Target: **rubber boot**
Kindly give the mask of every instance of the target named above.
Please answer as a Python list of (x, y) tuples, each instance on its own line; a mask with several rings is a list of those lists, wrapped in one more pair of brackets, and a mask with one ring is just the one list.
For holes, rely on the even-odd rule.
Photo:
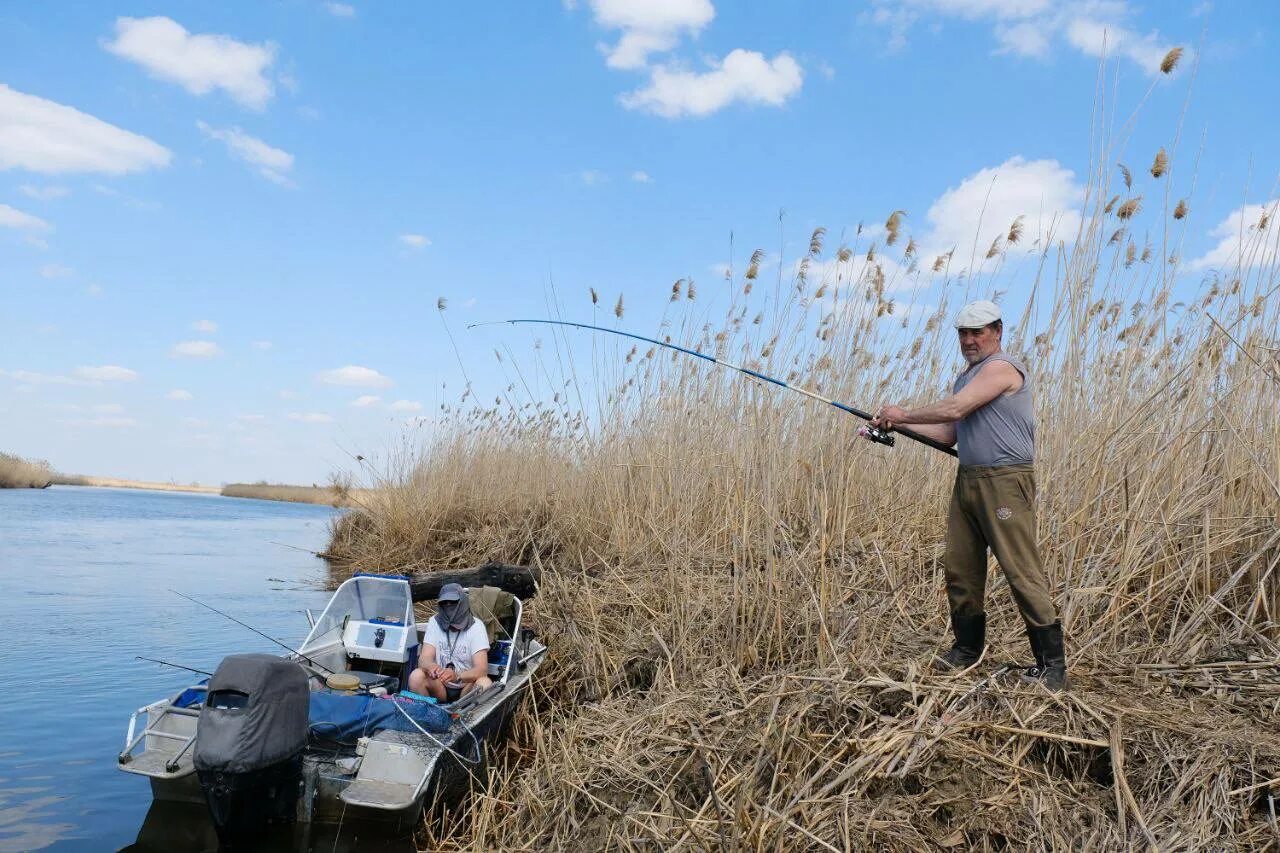
[(1063, 634), (1060, 621), (1047, 626), (1028, 626), (1028, 639), (1037, 662), (1022, 674), (1021, 680), (1027, 683), (1043, 685), (1052, 692), (1059, 692), (1070, 687), (1069, 680), (1067, 676)]
[(934, 670), (938, 672), (948, 672), (967, 668), (975, 664), (981, 656), (985, 646), (986, 614), (981, 612), (973, 615), (963, 616), (951, 613), (951, 621), (955, 642), (949, 651), (935, 658)]

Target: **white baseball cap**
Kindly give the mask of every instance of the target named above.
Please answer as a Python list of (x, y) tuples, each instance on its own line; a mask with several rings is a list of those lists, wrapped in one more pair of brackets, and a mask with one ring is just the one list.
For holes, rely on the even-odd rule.
[(999, 306), (989, 300), (979, 300), (964, 306), (958, 313), (955, 318), (954, 324), (957, 329), (975, 329), (982, 328), (1002, 318)]

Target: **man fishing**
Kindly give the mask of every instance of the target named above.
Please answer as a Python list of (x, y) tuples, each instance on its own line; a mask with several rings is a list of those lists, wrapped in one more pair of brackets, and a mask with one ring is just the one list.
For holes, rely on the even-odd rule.
[(1036, 544), (1033, 395), (1025, 366), (1001, 350), (1002, 324), (999, 306), (984, 300), (966, 305), (955, 318), (961, 352), (969, 367), (955, 380), (951, 396), (925, 407), (908, 409), (898, 405), (883, 405), (870, 425), (883, 430), (908, 424), (913, 431), (958, 449), (959, 464), (948, 512), (945, 558), (945, 572), (954, 645), (937, 659), (935, 667), (941, 671), (969, 668), (979, 660), (985, 646), (986, 617), (987, 548), (993, 552), (1010, 586), (1026, 626), (1035, 663), (1020, 676), (1026, 682), (1042, 684), (1055, 693), (1068, 687), (1062, 628), (1057, 618)]

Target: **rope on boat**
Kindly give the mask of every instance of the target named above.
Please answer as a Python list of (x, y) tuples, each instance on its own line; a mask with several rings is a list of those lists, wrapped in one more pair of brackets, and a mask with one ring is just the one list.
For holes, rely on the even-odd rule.
[(475, 765), (479, 765), (482, 759), (479, 749), (479, 740), (471, 729), (465, 722), (459, 714), (457, 718), (458, 722), (466, 732), (470, 735), (476, 751), (476, 758), (472, 759), (464, 755), (438, 739), (431, 733), (424, 728), (406, 712), (397, 700), (391, 699), (398, 711), (420, 732), (440, 747), (441, 750), (449, 752), (462, 761)]

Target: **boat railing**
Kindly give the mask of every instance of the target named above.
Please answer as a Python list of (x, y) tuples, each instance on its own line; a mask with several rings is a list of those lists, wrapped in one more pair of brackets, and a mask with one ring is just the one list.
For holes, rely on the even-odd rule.
[[(155, 702), (138, 709), (131, 714), (128, 724), (124, 748), (118, 756), (118, 762), (123, 765), (130, 763), (138, 746), (151, 738), (179, 741), (183, 744), (165, 763), (165, 771), (172, 774), (178, 770), (180, 760), (193, 745), (196, 738), (195, 732), (189, 735), (159, 730), (167, 715), (191, 717), (199, 717), (200, 713), (198, 709), (187, 707), (178, 707), (173, 704), (185, 691), (174, 696)], [(139, 715), (145, 715), (145, 723), (141, 732), (136, 731)], [(205, 685), (194, 685), (188, 689), (201, 690), (205, 689)]]

